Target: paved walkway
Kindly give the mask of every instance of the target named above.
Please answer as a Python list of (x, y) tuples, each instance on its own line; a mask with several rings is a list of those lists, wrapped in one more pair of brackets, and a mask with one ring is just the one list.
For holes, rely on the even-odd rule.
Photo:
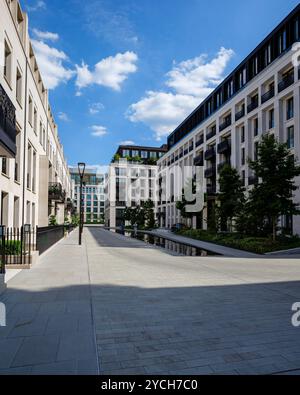
[(6, 303), (7, 315), (7, 328), (0, 328), (0, 374), (97, 374), (98, 368), (94, 329), (92, 322), (89, 276), (85, 249), (77, 246), (78, 241), (77, 232), (74, 232), (66, 239), (61, 242), (41, 257), (40, 262), (30, 270), (25, 270), (13, 277), (8, 283), (8, 289), (5, 294), (0, 297), (0, 301)]
[(7, 303), (9, 326), (0, 330), (0, 373), (97, 373), (97, 358), (94, 339), (95, 333), (100, 374), (234, 374), (249, 373), (253, 374), (300, 373), (300, 329), (291, 326), (292, 304), (300, 301), (300, 263), (298, 259), (290, 259), (199, 257), (174, 256), (137, 240), (127, 239), (99, 228), (88, 228), (84, 235), (85, 245), (81, 248), (76, 246), (77, 238), (76, 232), (42, 258), (41, 263), (30, 271), (20, 273), (9, 282), (9, 289), (2, 299)]

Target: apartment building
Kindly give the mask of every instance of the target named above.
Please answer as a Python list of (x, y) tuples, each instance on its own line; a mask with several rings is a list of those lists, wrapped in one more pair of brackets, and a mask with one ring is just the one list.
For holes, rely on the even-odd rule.
[(69, 212), (69, 208), (66, 204), (67, 200), (71, 195), (71, 181), (62, 146), (59, 139), (58, 132), (51, 110), (48, 97), (48, 93), (44, 85), (28, 32), (28, 17), (22, 10), (18, 0), (0, 0), (0, 108), (0, 223), (8, 227), (20, 227), (25, 224), (30, 224), (34, 226), (48, 226), (50, 215), (55, 215), (58, 223), (63, 223), (65, 217)]
[[(248, 158), (254, 159), (257, 154), (258, 143), (265, 133), (274, 134), (280, 142), (287, 142), (295, 157), (300, 158), (300, 73), (298, 67), (294, 66), (293, 57), (296, 48), (292, 45), (300, 40), (300, 4), (245, 58), (242, 63), (168, 136), (168, 152), (158, 162), (160, 183), (164, 177), (164, 173), (177, 166), (182, 169), (192, 166), (194, 173), (197, 166), (203, 167), (204, 175), (203, 191), (207, 193), (207, 200), (204, 211), (193, 217), (192, 223), (193, 227), (206, 229), (209, 218), (212, 214), (219, 189), (218, 180), (220, 169), (227, 163), (238, 169), (247, 190), (257, 181), (248, 166)], [(169, 227), (182, 221), (180, 213), (176, 208), (176, 201), (180, 196), (171, 193), (164, 199), (160, 199), (158, 206), (158, 214), (161, 226)], [(281, 226), (300, 234), (300, 216), (281, 218)], [(300, 203), (300, 191), (296, 192), (295, 200)], [(298, 186), (300, 180), (296, 179)]]
[(157, 162), (161, 156), (167, 152), (167, 145), (160, 147), (128, 146), (120, 145), (109, 167), (106, 185), (105, 224), (112, 228), (120, 226), (124, 224), (123, 217), (123, 213), (126, 207), (133, 207), (140, 206), (150, 199), (155, 203), (157, 202), (158, 190), (157, 181), (158, 171)]
[[(83, 182), (82, 196), (84, 221), (86, 223), (95, 223), (104, 222), (105, 196), (105, 186), (106, 174), (100, 173), (97, 169), (86, 167)], [(74, 204), (77, 214), (81, 213), (80, 212), (80, 178), (78, 168), (74, 167), (69, 167), (73, 186), (73, 200)]]

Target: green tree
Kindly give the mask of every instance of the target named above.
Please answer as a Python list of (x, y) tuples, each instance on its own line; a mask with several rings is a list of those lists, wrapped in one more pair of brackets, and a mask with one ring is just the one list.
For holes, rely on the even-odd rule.
[(144, 226), (145, 222), (145, 217), (143, 209), (139, 206), (133, 208), (132, 207), (128, 207), (124, 210), (123, 214), (123, 218), (125, 221), (129, 221), (131, 225), (132, 226), (136, 224), (140, 227)]
[(243, 208), (245, 201), (245, 188), (243, 187), (243, 183), (237, 170), (233, 168), (228, 164), (223, 167), (220, 173), (219, 184), (220, 188), (220, 192), (218, 196), (218, 201), (219, 205), (216, 209), (216, 214), (221, 230), (226, 230), (229, 228), (230, 231), (232, 231), (232, 227), (233, 219), (239, 216)]
[(148, 228), (154, 228), (156, 224), (155, 218), (154, 207), (155, 207), (154, 202), (150, 199), (144, 203), (142, 210), (144, 212), (145, 224)]
[(52, 226), (57, 226), (57, 220), (55, 215), (51, 215), (49, 218), (49, 225)]
[(274, 242), (276, 238), (278, 220), (281, 215), (296, 215), (300, 213), (299, 208), (299, 204), (293, 201), (293, 194), (298, 188), (295, 184), (295, 177), (300, 176), (300, 166), (296, 165), (296, 160), (287, 145), (288, 144), (279, 143), (273, 135), (265, 135), (262, 139), (258, 147), (257, 160), (249, 162), (249, 165), (259, 180), (251, 191), (245, 209), (244, 218), (247, 222), (247, 213), (249, 216), (248, 224), (253, 228), (257, 227), (257, 232), (272, 234)]

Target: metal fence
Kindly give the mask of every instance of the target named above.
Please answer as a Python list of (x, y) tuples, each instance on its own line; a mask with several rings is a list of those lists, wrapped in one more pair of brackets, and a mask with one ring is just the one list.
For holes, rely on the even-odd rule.
[(39, 252), (40, 255), (44, 253), (46, 251), (65, 236), (65, 233), (70, 233), (75, 227), (72, 225), (62, 225), (60, 226), (53, 226), (49, 227), (37, 228), (36, 243), (36, 248)]
[(52, 246), (73, 230), (76, 227), (72, 225), (66, 225), (37, 228), (33, 228), (26, 224), (23, 228), (10, 228), (0, 227), (0, 274), (5, 272), (5, 265), (30, 265), (32, 262), (32, 256), (34, 251), (39, 251), (40, 256)]
[(0, 249), (0, 253), (2, 266), (2, 273), (4, 270), (4, 265), (22, 265), (31, 264), (32, 255), (32, 251), (35, 251), (36, 247), (36, 231), (27, 225), (21, 228), (9, 228), (1, 227)]

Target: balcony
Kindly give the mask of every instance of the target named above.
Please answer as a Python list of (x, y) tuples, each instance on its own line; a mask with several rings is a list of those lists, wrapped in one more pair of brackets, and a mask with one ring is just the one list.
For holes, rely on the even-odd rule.
[(227, 152), (230, 152), (231, 150), (231, 144), (230, 140), (227, 139), (218, 144), (218, 148), (217, 149), (219, 154), (223, 154)]
[(250, 104), (247, 107), (247, 112), (249, 113), (251, 112), (258, 107), (259, 103), (258, 98), (258, 96), (254, 96), (256, 97), (252, 99)]
[(0, 156), (11, 158), (15, 158), (16, 154), (16, 127), (15, 108), (12, 103), (1, 84), (0, 86)]
[(275, 93), (275, 91), (274, 87), (272, 88), (271, 89), (261, 96), (261, 104), (263, 104), (269, 100), (274, 97)]
[(187, 149), (185, 150), (184, 151), (184, 155), (187, 155), (189, 152), (189, 150)]
[(216, 129), (211, 130), (208, 134), (207, 132), (206, 139), (207, 140), (208, 140), (215, 136), (216, 134)]
[(196, 142), (196, 147), (198, 147), (204, 143), (204, 136), (202, 135)]
[(235, 116), (235, 120), (236, 122), (241, 119), (241, 118), (245, 116), (245, 109), (244, 107), (239, 111), (237, 112)]
[(215, 178), (216, 176), (216, 166), (211, 166), (211, 167), (205, 170), (205, 178)]
[(285, 75), (279, 83), (278, 86), (278, 91), (279, 93), (285, 89), (290, 86), (294, 83), (294, 70), (292, 70), (292, 71)]
[(65, 202), (66, 194), (62, 187), (63, 186), (59, 183), (49, 183), (49, 201), (55, 201), (53, 202), (63, 203)]
[(193, 142), (192, 144), (190, 144), (189, 148), (189, 152), (193, 151), (194, 147), (194, 146)]
[(215, 158), (216, 154), (215, 147), (213, 147), (209, 149), (205, 152), (205, 160), (210, 160), (214, 158)]
[(203, 166), (204, 164), (204, 158), (202, 153), (200, 156), (199, 154), (196, 158), (195, 156), (194, 162), (194, 166)]
[(228, 118), (227, 116), (223, 123), (222, 122), (219, 126), (219, 130), (220, 132), (224, 130), (231, 125), (232, 122), (231, 117), (230, 115)]

